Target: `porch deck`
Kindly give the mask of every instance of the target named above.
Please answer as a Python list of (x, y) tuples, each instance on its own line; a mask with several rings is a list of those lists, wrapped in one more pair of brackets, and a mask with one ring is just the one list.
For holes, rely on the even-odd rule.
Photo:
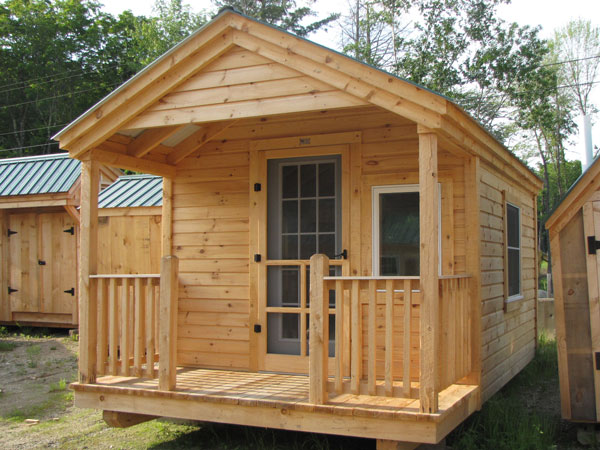
[(419, 399), (333, 393), (324, 405), (309, 404), (309, 377), (304, 375), (248, 372), (192, 368), (177, 368), (177, 389), (173, 391), (158, 391), (158, 379), (116, 376), (101, 377), (93, 384), (73, 384), (76, 406), (116, 411), (147, 414), (154, 410), (158, 416), (272, 427), (276, 428), (375, 438), (385, 438), (399, 441), (436, 443), (476, 409), (478, 386), (454, 384), (439, 393), (439, 411), (434, 414), (421, 413)]

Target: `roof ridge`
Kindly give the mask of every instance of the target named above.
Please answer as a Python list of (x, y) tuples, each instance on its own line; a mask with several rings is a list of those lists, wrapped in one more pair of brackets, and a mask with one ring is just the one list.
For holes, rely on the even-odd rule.
[(8, 158), (0, 159), (0, 164), (10, 164), (22, 162), (51, 160), (54, 159), (69, 158), (69, 152), (61, 153), (43, 155), (37, 155), (24, 157), (20, 157)]

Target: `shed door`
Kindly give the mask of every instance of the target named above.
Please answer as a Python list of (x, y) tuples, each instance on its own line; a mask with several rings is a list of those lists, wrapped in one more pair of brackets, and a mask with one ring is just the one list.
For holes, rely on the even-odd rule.
[[(593, 372), (596, 410), (596, 420), (600, 422), (600, 372), (599, 367), (595, 367), (597, 359), (596, 353), (600, 359), (600, 250), (597, 250), (595, 254), (589, 252), (589, 248), (590, 242), (586, 242), (587, 268), (590, 327), (592, 359), (594, 365)], [(591, 236), (597, 241), (600, 241), (600, 200), (586, 203), (583, 208), (584, 222), (584, 235), (588, 241)], [(569, 264), (569, 260), (563, 263)]]
[[(343, 249), (341, 230), (342, 226), (341, 175), (342, 156), (330, 155), (282, 159), (272, 158), (267, 161), (267, 231), (266, 288), (260, 300), (266, 332), (261, 333), (263, 341), (260, 369), (265, 370), (306, 373), (308, 369), (309, 288), (309, 260), (312, 255), (318, 253), (326, 254), (332, 261)], [(334, 316), (330, 315), (330, 336), (334, 336)], [(330, 353), (333, 357), (334, 342), (330, 338)], [(332, 267), (333, 274), (340, 271), (341, 267)], [(336, 299), (330, 298), (330, 307), (334, 307)]]
[(45, 213), (39, 215), (38, 221), (39, 225), (39, 236), (40, 262), (42, 263), (39, 267), (40, 295), (41, 301), (40, 312), (47, 313), (54, 313), (71, 314), (76, 297), (77, 268), (75, 223), (66, 213)]
[(9, 280), (11, 311), (16, 312), (40, 312), (41, 305), (38, 286), (38, 241), (36, 219), (36, 213), (22, 213), (20, 214), (10, 214), (9, 219), (9, 260)]

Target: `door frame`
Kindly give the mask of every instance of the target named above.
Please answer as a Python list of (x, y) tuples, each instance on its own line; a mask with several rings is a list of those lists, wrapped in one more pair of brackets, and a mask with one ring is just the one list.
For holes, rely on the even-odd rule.
[(294, 355), (283, 355), (267, 354), (267, 333), (266, 310), (267, 276), (267, 160), (307, 157), (340, 156), (341, 186), (341, 248), (350, 250), (349, 259), (341, 261), (342, 275), (349, 275), (349, 262), (352, 255), (350, 244), (350, 192), (351, 144), (359, 144), (362, 138), (359, 132), (322, 135), (252, 141), (250, 150), (249, 195), (250, 200), (249, 223), (250, 235), (249, 250), (249, 369), (253, 370), (301, 373), (308, 373), (308, 357), (301, 357)]

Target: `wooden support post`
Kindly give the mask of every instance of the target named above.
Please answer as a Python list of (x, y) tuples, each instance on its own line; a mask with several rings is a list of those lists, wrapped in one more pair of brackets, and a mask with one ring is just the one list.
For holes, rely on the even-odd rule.
[(438, 409), (439, 369), (437, 361), (439, 345), (439, 248), (438, 236), (439, 204), (437, 150), (437, 134), (419, 125), (419, 176), (420, 198), (420, 277), (422, 297), (420, 316), (420, 337), (421, 341), (420, 352), (420, 408), (423, 413), (436, 413)]
[(324, 404), (327, 400), (328, 355), (329, 329), (329, 296), (324, 277), (329, 275), (329, 258), (321, 253), (311, 256), (310, 263), (310, 337), (309, 350), (309, 402), (315, 404)]
[(172, 254), (172, 207), (173, 181), (171, 178), (163, 177), (163, 191), (162, 206), (161, 231), (162, 237), (161, 256), (164, 257)]
[(421, 445), (418, 443), (407, 442), (377, 439), (376, 442), (376, 450), (411, 450), (415, 449)]
[(79, 297), (80, 307), (79, 328), (80, 332), (79, 339), (79, 383), (94, 383), (96, 379), (96, 355), (97, 317), (97, 292), (95, 280), (89, 276), (97, 273), (98, 223), (98, 204), (99, 178), (98, 163), (92, 160), (84, 160), (81, 165), (80, 252)]
[(123, 412), (115, 411), (103, 410), (103, 419), (110, 427), (119, 428), (125, 428), (139, 424), (157, 418), (157, 416)]
[[(467, 380), (472, 384), (481, 385), (481, 315), (482, 305), (481, 294), (480, 267), (481, 261), (480, 257), (481, 253), (480, 247), (481, 243), (480, 232), (480, 164), (479, 157), (473, 157), (465, 162), (465, 201), (466, 245), (467, 252), (466, 257), (466, 268), (471, 277), (468, 284), (469, 306), (470, 340), (470, 373)], [(478, 409), (481, 408), (481, 389), (478, 394)]]
[(160, 295), (159, 318), (160, 322), (159, 331), (159, 390), (175, 390), (176, 384), (177, 340), (178, 289), (178, 258), (175, 256), (164, 256), (161, 260)]

